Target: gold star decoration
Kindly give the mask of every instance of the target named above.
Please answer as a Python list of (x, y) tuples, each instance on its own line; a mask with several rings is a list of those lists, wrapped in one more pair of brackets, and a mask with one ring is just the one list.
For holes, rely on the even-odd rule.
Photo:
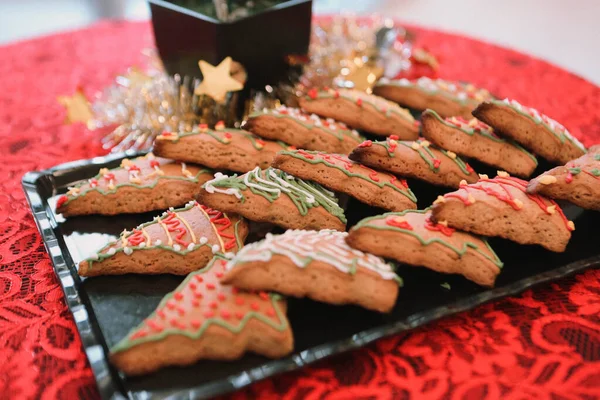
[(341, 74), (345, 81), (349, 81), (353, 83), (353, 88), (358, 90), (365, 91), (368, 93), (372, 93), (372, 89), (376, 82), (383, 74), (383, 68), (370, 61), (364, 63), (358, 58), (356, 58), (353, 63), (355, 68), (342, 68)]
[(80, 122), (86, 124), (93, 119), (93, 114), (89, 102), (81, 88), (78, 88), (72, 96), (59, 96), (57, 101), (65, 107), (67, 113), (64, 124), (70, 124)]
[(207, 95), (214, 99), (218, 103), (224, 103), (227, 93), (231, 91), (238, 91), (243, 88), (243, 84), (231, 77), (231, 65), (232, 61), (231, 57), (226, 57), (218, 66), (214, 66), (202, 60), (198, 63), (203, 76), (203, 79), (199, 86), (195, 88), (195, 95)]

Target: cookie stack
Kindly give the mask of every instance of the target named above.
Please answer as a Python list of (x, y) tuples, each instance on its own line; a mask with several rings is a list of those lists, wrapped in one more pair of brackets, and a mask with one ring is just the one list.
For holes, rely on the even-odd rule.
[[(600, 146), (587, 151), (561, 124), (511, 100), (497, 101), (487, 91), (468, 84), (422, 78), (416, 81), (379, 81), (372, 95), (354, 90), (312, 89), (298, 101), (302, 109), (283, 107), (251, 114), (242, 129), (200, 126), (187, 133), (166, 132), (156, 138), (153, 155), (126, 161), (73, 188), (57, 202), (57, 211), (66, 216), (97, 213), (108, 215), (168, 210), (148, 222), (126, 231), (78, 266), (81, 276), (169, 273), (188, 276), (178, 288), (163, 299), (156, 311), (112, 349), (112, 361), (128, 375), (144, 374), (168, 365), (186, 365), (201, 359), (237, 359), (248, 351), (277, 359), (293, 352), (293, 337), (283, 296), (304, 297), (330, 304), (354, 304), (380, 313), (393, 310), (402, 281), (387, 259), (444, 273), (459, 274), (482, 286), (492, 287), (504, 264), (484, 237), (496, 236), (522, 244), (536, 244), (556, 253), (564, 251), (575, 227), (553, 199), (565, 199), (585, 208), (600, 209)], [(369, 217), (349, 228), (339, 195), (351, 196), (364, 204), (390, 212)], [(421, 211), (406, 179), (422, 180), (440, 191), (436, 202)], [(245, 245), (249, 230), (258, 223), (274, 224), (285, 232)], [(538, 165), (531, 151), (551, 161), (568, 164), (544, 173), (530, 182), (509, 175), (529, 178)], [(500, 170), (495, 178), (479, 174), (460, 156), (481, 161)], [(420, 122), (396, 102), (422, 112)], [(356, 129), (371, 137), (367, 141)]]

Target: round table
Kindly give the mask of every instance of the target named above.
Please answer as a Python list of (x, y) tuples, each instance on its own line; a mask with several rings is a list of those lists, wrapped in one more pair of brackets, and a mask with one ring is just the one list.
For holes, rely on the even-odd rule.
[[(5, 399), (98, 398), (95, 383), (70, 313), (20, 187), (20, 179), (26, 171), (46, 168), (66, 161), (102, 155), (97, 132), (88, 132), (82, 124), (64, 125), (65, 113), (56, 96), (72, 94), (80, 85), (89, 97), (113, 82), (115, 75), (142, 61), (142, 49), (154, 45), (149, 23), (104, 22), (83, 30), (12, 44), (0, 49), (0, 164), (4, 178), (0, 182), (0, 371), (0, 392)], [(360, 350), (331, 358), (306, 368), (257, 383), (232, 395), (236, 398), (335, 399), (358, 398), (501, 398), (506, 399), (537, 398), (600, 398), (600, 268), (530, 290), (520, 295), (492, 303), (407, 333), (382, 340)], [(587, 146), (600, 141), (600, 88), (541, 60), (472, 39), (414, 27), (416, 44), (427, 48), (441, 59), (440, 78), (471, 81), (501, 97), (509, 96), (534, 107), (562, 122)]]

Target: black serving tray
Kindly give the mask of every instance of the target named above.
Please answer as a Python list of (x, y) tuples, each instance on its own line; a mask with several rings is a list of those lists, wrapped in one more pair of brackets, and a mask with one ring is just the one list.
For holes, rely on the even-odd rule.
[[(288, 316), (295, 336), (295, 353), (280, 360), (270, 360), (250, 354), (235, 362), (202, 361), (186, 368), (167, 368), (148, 376), (129, 379), (118, 372), (107, 361), (107, 350), (152, 312), (163, 296), (177, 286), (183, 278), (172, 276), (124, 276), (81, 279), (76, 272), (76, 264), (127, 228), (133, 227), (158, 213), (110, 217), (94, 216), (72, 218), (65, 220), (54, 212), (55, 200), (74, 182), (94, 176), (101, 167), (116, 167), (122, 158), (138, 155), (134, 152), (66, 163), (44, 171), (26, 173), (22, 183), (34, 217), (63, 289), (68, 306), (72, 312), (101, 394), (104, 399), (127, 397), (131, 399), (173, 399), (206, 398), (232, 391), (270, 376), (299, 368), (328, 356), (358, 348), (383, 337), (412, 329), (443, 317), (473, 308), (483, 303), (520, 292), (536, 284), (553, 280), (592, 267), (597, 267), (600, 262), (597, 227), (600, 222), (600, 213), (591, 212), (569, 205), (563, 207), (568, 218), (575, 221), (577, 228), (565, 253), (555, 254), (535, 246), (522, 246), (499, 239), (490, 239), (491, 244), (505, 264), (494, 289), (481, 288), (459, 276), (449, 276), (435, 273), (426, 269), (400, 266), (399, 271), (405, 283), (400, 292), (396, 306), (391, 313), (384, 315), (350, 306), (332, 306), (303, 299), (290, 299)], [(409, 182), (417, 195), (420, 208), (428, 205), (443, 190), (415, 182)], [(348, 205), (349, 226), (366, 216), (382, 212), (351, 200)], [(472, 165), (478, 170), (490, 173), (482, 165)], [(542, 164), (536, 173), (549, 167)]]

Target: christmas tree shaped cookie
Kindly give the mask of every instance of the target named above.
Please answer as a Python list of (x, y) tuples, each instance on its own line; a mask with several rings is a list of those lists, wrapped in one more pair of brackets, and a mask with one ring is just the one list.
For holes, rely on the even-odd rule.
[(409, 111), (400, 107), (396, 104), (388, 101), (380, 97), (357, 90), (340, 89), (336, 90), (331, 89), (323, 90), (311, 89), (306, 96), (299, 98), (300, 105), (304, 111), (340, 121), (354, 128), (363, 130), (379, 136), (395, 135), (405, 140), (413, 140), (417, 138), (419, 133), (419, 124), (412, 116)]
[(127, 213), (140, 213), (180, 206), (193, 199), (201, 184), (213, 178), (212, 171), (183, 163), (156, 157), (151, 153), (135, 159), (124, 159), (119, 168), (110, 169), (102, 168), (98, 175), (69, 189), (66, 195), (60, 197), (57, 202), (56, 211), (66, 217), (91, 214), (113, 215)]
[(457, 188), (462, 180), (469, 182), (477, 182), (477, 175), (471, 167), (453, 152), (444, 150), (433, 145), (429, 141), (422, 139), (415, 141), (401, 141), (395, 136), (391, 136), (385, 141), (365, 141), (360, 145), (349, 155), (350, 159), (377, 169), (389, 172), (395, 175), (419, 179), (436, 185)]
[(498, 236), (522, 244), (538, 244), (551, 251), (560, 252), (564, 251), (575, 228), (573, 222), (568, 221), (561, 209), (554, 201), (537, 194), (526, 193), (528, 182), (517, 178), (511, 177), (505, 172), (500, 171), (497, 177), (490, 179), (486, 176), (482, 176), (477, 183), (472, 184), (462, 183), (459, 190), (440, 196), (431, 209), (435, 222), (445, 223), (454, 228), (486, 236)]
[(123, 232), (118, 240), (108, 244), (91, 257), (80, 262), (78, 272), (81, 276), (116, 275), (129, 273), (150, 274), (166, 273), (184, 275), (204, 267), (216, 253), (223, 253), (230, 256), (241, 248), (248, 233), (247, 223), (237, 215), (228, 215), (192, 201), (186, 207), (176, 210), (172, 209), (155, 218), (150, 222), (141, 225), (130, 231)]
[(344, 241), (348, 233), (329, 230), (315, 231), (289, 230), (281, 235), (268, 235), (265, 240), (247, 246), (228, 263), (223, 282), (240, 288), (273, 291), (295, 297), (308, 297), (318, 301), (334, 304), (354, 304), (380, 312), (389, 312), (395, 304), (399, 286), (402, 282), (391, 266), (378, 257), (350, 248)]
[(251, 352), (271, 358), (280, 358), (293, 351), (293, 336), (286, 315), (286, 303), (279, 295), (244, 291), (220, 283), (220, 278), (225, 271), (226, 258), (217, 254), (205, 268), (191, 273), (174, 291), (163, 298), (155, 312), (112, 348), (110, 357), (113, 364), (127, 375), (139, 375), (149, 373), (166, 366), (183, 366), (192, 364), (202, 359), (219, 360), (232, 360), (240, 358), (245, 352)]
[(498, 136), (490, 126), (474, 118), (467, 120), (461, 117), (455, 117), (443, 118), (432, 110), (427, 110), (421, 115), (422, 129), (422, 135), (436, 145), (460, 155), (473, 158), (487, 164), (521, 177), (529, 177), (538, 165), (536, 157), (513, 141), (504, 139)]
[(301, 179), (316, 182), (331, 190), (345, 193), (367, 204), (388, 210), (399, 211), (416, 208), (416, 198), (409, 188), (406, 181), (386, 172), (379, 172), (351, 160), (344, 155), (302, 150), (281, 151), (276, 157), (273, 166)]
[(509, 137), (540, 156), (554, 163), (563, 164), (586, 153), (585, 147), (575, 138), (569, 132), (564, 126), (547, 116), (532, 108), (524, 106), (514, 100), (505, 99), (501, 101), (497, 100), (487, 101), (481, 104), (473, 111), (473, 115), (493, 128), (504, 136)]
[(241, 176), (229, 176), (217, 173), (214, 179), (205, 183), (198, 195), (198, 201), (209, 206), (228, 212), (237, 213), (253, 221), (272, 223), (285, 228), (296, 229), (328, 229), (345, 230), (346, 220), (343, 210), (334, 194), (315, 183), (305, 181), (274, 168), (261, 169), (257, 168)]
[(414, 266), (423, 266), (442, 273), (460, 274), (472, 281), (484, 286), (492, 286), (503, 265), (485, 239), (450, 228), (444, 223), (432, 223), (430, 209), (425, 210), (410, 210), (402, 212), (394, 212), (364, 219), (352, 228), (345, 242), (354, 248), (380, 256), (393, 259)]
[(595, 210), (600, 210), (600, 144), (590, 148), (587, 154), (567, 163), (566, 165), (554, 168), (531, 180), (527, 188), (527, 193), (539, 193), (550, 198), (567, 200), (583, 208)]
[(478, 88), (469, 83), (453, 82), (440, 79), (432, 79), (428, 77), (422, 77), (416, 80), (409, 80), (405, 78), (394, 80), (383, 78), (379, 80), (373, 90), (375, 94), (412, 109), (423, 110), (430, 108), (445, 117), (460, 116), (467, 118), (471, 117), (471, 112), (483, 101), (494, 99), (487, 90)]
[(282, 142), (278, 142), (262, 139), (244, 130), (225, 128), (223, 124), (219, 122), (213, 131), (202, 124), (192, 132), (174, 133), (166, 132), (158, 136), (154, 145), (154, 152), (158, 155), (168, 158), (197, 163), (214, 169), (227, 170), (244, 173), (250, 171), (256, 167), (265, 168), (269, 166), (274, 158), (276, 153), (281, 150), (286, 150), (290, 147)]
[(330, 118), (325, 119), (313, 114), (307, 114), (297, 108), (281, 106), (275, 109), (267, 109), (250, 115), (243, 127), (248, 130), (262, 137), (273, 140), (280, 140), (301, 149), (322, 151), (343, 154), (347, 154), (365, 139), (356, 132), (358, 131), (348, 128), (344, 123), (335, 121)]

